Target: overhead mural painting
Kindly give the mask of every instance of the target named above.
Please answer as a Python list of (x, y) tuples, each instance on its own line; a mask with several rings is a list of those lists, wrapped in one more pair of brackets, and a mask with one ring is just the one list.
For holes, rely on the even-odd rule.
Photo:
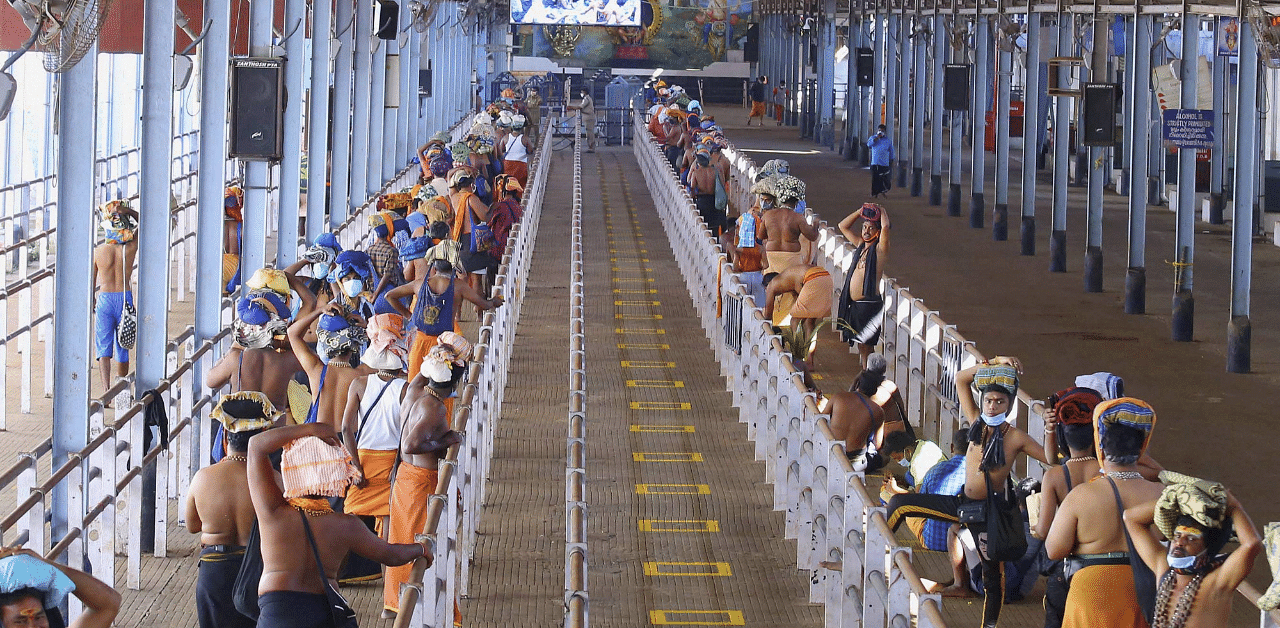
[(658, 0), (641, 0), (641, 26), (598, 27), (574, 25), (521, 25), (521, 43), (515, 54), (550, 58), (563, 66), (592, 67), (700, 69), (714, 62), (728, 60), (728, 51), (740, 50), (752, 9), (752, 0), (678, 0), (669, 4)]

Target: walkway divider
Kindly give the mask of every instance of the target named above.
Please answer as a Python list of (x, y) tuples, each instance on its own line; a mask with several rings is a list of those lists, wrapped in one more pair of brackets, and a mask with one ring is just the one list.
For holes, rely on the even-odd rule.
[[(543, 142), (530, 165), (530, 183), (524, 194), (522, 219), (513, 226), (502, 261), (494, 280), (493, 294), (504, 298), (504, 305), (484, 313), (476, 341), (472, 363), (455, 405), (452, 428), (465, 435), (463, 443), (451, 447), (441, 463), (436, 491), (429, 499), (427, 522), (418, 538), (432, 549), (432, 560), (416, 559), (409, 582), (403, 585), (395, 628), (452, 625), (455, 600), (467, 594), (471, 560), (476, 549), (478, 524), (492, 455), (497, 421), (501, 415), (511, 355), (537, 233), (547, 181), (551, 142)], [(549, 133), (551, 119), (542, 133)]]
[(587, 386), (585, 371), (585, 339), (582, 225), (581, 122), (575, 126), (571, 231), (571, 248), (569, 344), (569, 403), (566, 480), (566, 546), (565, 628), (584, 628), (588, 627), (587, 544), (587, 515), (585, 469)]

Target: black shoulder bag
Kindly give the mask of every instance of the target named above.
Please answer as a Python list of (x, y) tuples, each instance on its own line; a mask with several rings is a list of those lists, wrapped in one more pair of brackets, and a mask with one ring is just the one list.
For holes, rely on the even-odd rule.
[(989, 472), (984, 471), (988, 493), (986, 503), (987, 515), (986, 519), (987, 531), (987, 556), (989, 560), (1005, 562), (1019, 560), (1026, 554), (1028, 546), (1022, 524), (1020, 510), (992, 490)]
[(358, 624), (356, 614), (343, 597), (333, 588), (328, 579), (318, 552), (318, 548), (308, 521), (306, 514), (299, 511), (316, 563), (318, 574), (322, 581), (322, 585), (327, 599), (333, 628), (358, 628)]
[(256, 520), (250, 534), (241, 566), (233, 585), (232, 598), (236, 610), (247, 617), (256, 621), (259, 617), (260, 611), (258, 604), (258, 587), (264, 567), (261, 552), (261, 544), (258, 524)]
[(1157, 589), (1156, 580), (1154, 573), (1137, 552), (1123, 518), (1123, 514), (1125, 509), (1117, 487), (1112, 477), (1107, 477), (1115, 498), (1121, 529), (1124, 533), (1129, 553), (1129, 561), (1132, 571), (1136, 598), (1143, 616), (1150, 626), (1155, 609), (1155, 601)]

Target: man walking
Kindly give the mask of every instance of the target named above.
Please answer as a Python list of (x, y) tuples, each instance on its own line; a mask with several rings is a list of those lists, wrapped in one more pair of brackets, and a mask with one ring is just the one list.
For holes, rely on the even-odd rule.
[(882, 124), (878, 126), (878, 131), (867, 141), (867, 145), (870, 149), (871, 155), (871, 172), (872, 176), (871, 197), (877, 197), (888, 192), (891, 187), (891, 181), (890, 166), (896, 156), (892, 141), (887, 135), (886, 126)]
[(760, 126), (763, 126), (763, 121), (765, 113), (765, 86), (768, 81), (767, 76), (761, 75), (748, 87), (748, 96), (751, 102), (751, 107), (748, 118), (747, 125), (750, 126), (752, 119), (759, 119)]
[(588, 144), (588, 148), (587, 152), (594, 152), (596, 145), (595, 128), (596, 130), (596, 113), (593, 99), (590, 97), (588, 88), (584, 87), (579, 90), (581, 100), (577, 103), (570, 103), (565, 107), (570, 110), (579, 111), (581, 115), (581, 123), (583, 128), (583, 132), (587, 139)]

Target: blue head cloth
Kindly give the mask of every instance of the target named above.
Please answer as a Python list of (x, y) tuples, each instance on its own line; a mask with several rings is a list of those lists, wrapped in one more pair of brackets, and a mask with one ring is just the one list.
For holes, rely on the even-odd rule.
[(452, 159), (442, 156), (442, 157), (430, 160), (429, 168), (433, 176), (442, 178), (445, 177), (452, 166)]
[(317, 321), (317, 351), (323, 363), (328, 364), (331, 355), (348, 350), (358, 354), (368, 342), (368, 338), (365, 328), (353, 325), (344, 317), (327, 314), (322, 314)]
[(701, 128), (705, 130), (709, 130), (716, 125), (713, 120), (703, 120), (700, 125)]
[[(392, 221), (392, 226), (397, 233), (404, 233), (410, 230), (409, 222), (405, 219), (397, 219)], [(373, 231), (376, 237), (385, 240), (389, 239), (386, 224), (381, 224), (373, 227)]]
[(366, 253), (355, 250), (348, 250), (340, 253), (335, 260), (333, 268), (330, 272), (328, 278), (330, 282), (338, 282), (344, 277), (355, 272), (370, 288), (376, 281), (376, 274), (370, 258)]
[(335, 234), (326, 232), (319, 235), (314, 243), (315, 246), (333, 249), (341, 252), (342, 248)]
[(275, 292), (268, 290), (254, 291), (239, 299), (237, 306), (237, 318), (247, 324), (252, 325), (264, 325), (271, 321), (273, 315), (282, 319), (288, 319), (290, 311), (282, 298)]
[(425, 257), (426, 253), (433, 245), (430, 237), (426, 235), (416, 238), (412, 238), (402, 246), (399, 249), (400, 258), (402, 262), (407, 262)]
[(76, 587), (69, 577), (56, 568), (36, 558), (23, 554), (16, 554), (0, 560), (0, 594), (6, 594), (25, 588), (40, 590), (44, 595), (42, 602), (44, 608), (49, 609), (59, 607)]
[(405, 219), (408, 225), (408, 229), (411, 233), (419, 229), (427, 227), (428, 223), (425, 215), (416, 211), (414, 212), (410, 212), (407, 218)]

